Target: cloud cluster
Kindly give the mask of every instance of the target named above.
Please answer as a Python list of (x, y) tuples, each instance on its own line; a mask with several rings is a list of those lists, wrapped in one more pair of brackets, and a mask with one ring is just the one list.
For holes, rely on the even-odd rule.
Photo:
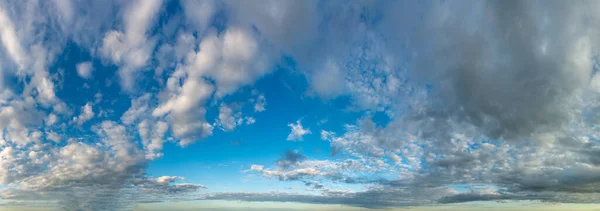
[[(330, 143), (333, 158), (329, 160), (312, 159), (293, 151), (287, 151), (273, 166), (253, 165), (249, 171), (281, 181), (300, 181), (319, 194), (311, 195), (282, 193), (220, 193), (204, 196), (199, 199), (333, 203), (376, 208), (394, 206), (496, 200), (537, 200), (553, 202), (597, 202), (600, 195), (600, 150), (598, 129), (600, 101), (600, 77), (597, 73), (597, 51), (600, 46), (598, 4), (593, 2), (523, 1), (450, 2), (446, 1), (357, 1), (344, 4), (330, 1), (180, 1), (169, 7), (178, 14), (168, 14), (167, 3), (159, 0), (90, 2), (62, 0), (53, 1), (0, 2), (0, 185), (8, 185), (0, 193), (3, 199), (57, 201), (64, 209), (123, 209), (138, 201), (155, 201), (153, 194), (168, 197), (196, 193), (204, 186), (177, 182), (179, 177), (149, 178), (145, 172), (148, 162), (162, 157), (163, 143), (171, 141), (185, 147), (211, 135), (215, 127), (229, 132), (242, 125), (255, 123), (256, 119), (246, 114), (241, 103), (227, 102), (227, 97), (285, 65), (281, 57), (294, 61), (293, 69), (303, 76), (309, 86), (304, 94), (326, 101), (340, 97), (349, 98), (348, 110), (365, 113), (365, 117), (346, 125), (341, 133), (323, 129), (320, 133), (322, 139)], [(62, 86), (71, 83), (69, 75), (77, 75), (105, 93), (74, 100)], [(87, 53), (103, 66), (117, 69), (114, 73), (99, 71), (90, 60), (76, 61), (66, 74), (60, 65), (71, 47)], [(298, 121), (288, 125), (292, 130), (286, 140), (299, 141), (312, 132)], [(257, 92), (249, 96), (253, 112), (265, 112), (266, 98)], [(126, 96), (126, 109), (112, 109), (118, 100), (113, 94), (120, 91)], [(365, 188), (359, 191), (337, 190), (332, 184), (360, 185)], [(378, 122), (371, 114), (384, 113), (390, 121)], [(216, 119), (209, 119), (209, 107), (219, 106)], [(112, 87), (112, 80), (119, 80), (118, 88)], [(116, 98), (110, 102), (100, 96)]]
[[(241, 111), (241, 105), (235, 104), (229, 106), (224, 104), (222, 104), (219, 109), (218, 119), (215, 124), (220, 126), (222, 130), (227, 131), (232, 131), (238, 126), (246, 124), (253, 124), (256, 120), (252, 117), (249, 116), (243, 117)], [(235, 113), (234, 111), (235, 108)]]
[(303, 127), (299, 119), (296, 123), (297, 124), (289, 123), (288, 125), (291, 129), (291, 131), (287, 138), (288, 141), (300, 141), (302, 140), (304, 135), (311, 134), (311, 133), (310, 129), (306, 128)]
[[(429, 2), (421, 4), (413, 2), (386, 2), (349, 4), (348, 8), (336, 7), (332, 9), (347, 25), (326, 28), (340, 32), (352, 31), (355, 37), (345, 35), (327, 40), (327, 32), (318, 35), (348, 53), (339, 55), (327, 50), (317, 51), (325, 59), (320, 66), (308, 63), (307, 77), (312, 80), (312, 90), (325, 99), (335, 96), (349, 96), (359, 110), (382, 111), (392, 120), (382, 126), (372, 120), (370, 115), (347, 127), (342, 136), (326, 130), (321, 132), (321, 137), (331, 143), (332, 155), (342, 155), (398, 167), (398, 172), (392, 180), (383, 176), (380, 180), (359, 180), (386, 190), (407, 189), (414, 191), (446, 187), (454, 190), (450, 193), (428, 198), (429, 203), (447, 203), (488, 200), (537, 200), (555, 202), (594, 202), (598, 197), (598, 179), (594, 176), (598, 170), (595, 153), (598, 148), (596, 118), (598, 95), (596, 80), (598, 32), (594, 26), (599, 18), (593, 11), (598, 5), (591, 3), (567, 5), (561, 2), (526, 2), (504, 1), (500, 2)], [(336, 174), (335, 170), (317, 168), (310, 172), (303, 164), (291, 169), (271, 169), (254, 166), (253, 170), (269, 177), (275, 176), (280, 180), (311, 180), (350, 183), (331, 178), (322, 179), (324, 175)], [(451, 186), (458, 184), (471, 188), (480, 183), (498, 190), (491, 192), (465, 192)], [(330, 78), (344, 80), (335, 87), (320, 85), (318, 78)], [(323, 18), (319, 24), (328, 26), (338, 20)], [(404, 8), (420, 8), (412, 12)], [(372, 206), (373, 202), (357, 206)], [(296, 53), (302, 50), (286, 49)]]
[(123, 12), (122, 19), (122, 30), (112, 30), (106, 33), (102, 41), (102, 45), (99, 49), (99, 53), (103, 58), (120, 66), (119, 75), (122, 87), (126, 90), (130, 91), (134, 89), (136, 76), (137, 72), (147, 65), (151, 57), (156, 44), (156, 39), (147, 36), (148, 32), (153, 26), (153, 22), (162, 5), (162, 0), (152, 0), (150, 1), (133, 1), (128, 4)]
[(77, 70), (77, 74), (82, 78), (87, 79), (91, 79), (92, 77), (93, 70), (94, 70), (91, 62), (87, 61), (89, 62), (82, 62), (78, 64), (77, 64), (76, 68)]

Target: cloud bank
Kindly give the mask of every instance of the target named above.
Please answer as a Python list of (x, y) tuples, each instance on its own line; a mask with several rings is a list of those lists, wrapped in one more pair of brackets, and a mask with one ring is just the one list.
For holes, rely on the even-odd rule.
[[(0, 1), (0, 184), (8, 187), (0, 190), (0, 198), (11, 200), (55, 201), (66, 210), (129, 210), (134, 203), (158, 201), (171, 198), (258, 201), (288, 201), (325, 204), (341, 204), (374, 208), (474, 201), (521, 200), (588, 203), (598, 202), (600, 195), (600, 148), (598, 135), (600, 78), (597, 74), (600, 19), (596, 2), (532, 1), (357, 1), (343, 3), (334, 1), (137, 1)], [(227, 97), (246, 87), (286, 65), (286, 58), (295, 61), (294, 71), (307, 80), (304, 95), (326, 101), (338, 98), (349, 98), (349, 110), (364, 112), (364, 117), (345, 125), (342, 133), (312, 128), (332, 147), (332, 159), (311, 158), (289, 150), (271, 166), (253, 165), (248, 172), (283, 182), (302, 182), (315, 194), (250, 192), (214, 193), (201, 195), (202, 185), (177, 182), (179, 177), (151, 177), (146, 174), (148, 164), (162, 156), (164, 143), (172, 142), (185, 147), (212, 135), (216, 127), (226, 132), (257, 121), (251, 114), (265, 111), (266, 97), (256, 92), (247, 100), (254, 103), (226, 102)], [(96, 91), (75, 101), (63, 87), (76, 82), (69, 80), (69, 74), (85, 79)], [(70, 46), (75, 46), (91, 58), (75, 62), (73, 74), (64, 72), (60, 64)], [(286, 140), (298, 141), (312, 132), (298, 121), (289, 125), (291, 132)], [(111, 102), (102, 98), (115, 93), (125, 95), (127, 110), (115, 111)], [(382, 112), (391, 120), (384, 124), (376, 122), (371, 114)], [(335, 188), (340, 184), (365, 187), (358, 191)], [(213, 105), (219, 105), (214, 120), (208, 113)], [(109, 66), (116, 71), (103, 72)]]

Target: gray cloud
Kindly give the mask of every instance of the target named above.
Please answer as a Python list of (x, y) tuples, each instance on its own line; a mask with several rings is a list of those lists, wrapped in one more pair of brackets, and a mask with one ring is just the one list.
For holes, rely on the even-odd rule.
[(297, 152), (293, 151), (289, 149), (286, 149), (285, 153), (282, 154), (280, 159), (278, 160), (277, 160), (276, 164), (280, 167), (285, 169), (295, 165), (299, 162), (304, 160), (307, 157)]
[(197, 200), (225, 200), (255, 202), (294, 202), (316, 204), (340, 204), (361, 207), (377, 209), (393, 207), (414, 206), (433, 203), (429, 197), (432, 196), (434, 197), (441, 194), (447, 194), (442, 190), (432, 190), (415, 193), (408, 192), (396, 189), (373, 189), (362, 192), (333, 192), (322, 195), (314, 195), (278, 192), (256, 193), (249, 192), (245, 193), (221, 193), (209, 194)]
[[(464, 202), (481, 201), (497, 201), (514, 199), (517, 197), (497, 194), (491, 194), (469, 193), (461, 193), (463, 194), (458, 194), (441, 198), (441, 199), (437, 201), (440, 203), (448, 204), (446, 203), (460, 203)], [(521, 200), (525, 200), (525, 198), (520, 198)]]

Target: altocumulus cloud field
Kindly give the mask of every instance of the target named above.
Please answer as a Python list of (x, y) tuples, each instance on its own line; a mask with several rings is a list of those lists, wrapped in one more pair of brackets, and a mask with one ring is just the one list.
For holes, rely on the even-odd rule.
[(16, 1), (0, 0), (0, 210), (482, 210), (598, 210), (600, 199), (600, 79), (598, 72), (600, 47), (600, 1), (414, 1), (170, 0), (32, 0)]

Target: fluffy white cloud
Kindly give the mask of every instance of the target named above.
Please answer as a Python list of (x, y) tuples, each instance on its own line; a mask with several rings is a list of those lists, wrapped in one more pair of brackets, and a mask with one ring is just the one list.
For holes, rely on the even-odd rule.
[(60, 135), (55, 132), (49, 131), (51, 132), (46, 132), (46, 138), (54, 142), (59, 143), (63, 140), (62, 139)]
[[(240, 87), (251, 84), (260, 77), (270, 71), (267, 55), (261, 47), (261, 43), (257, 42), (252, 32), (240, 27), (230, 27), (218, 36), (213, 32), (208, 32), (200, 43), (197, 51), (193, 50), (188, 53), (184, 63), (179, 65), (166, 82), (166, 86), (162, 93), (164, 97), (160, 104), (152, 113), (154, 117), (161, 117), (165, 115), (173, 126), (172, 131), (175, 137), (180, 138), (180, 145), (186, 145), (212, 134), (213, 126), (206, 121), (204, 115), (206, 111), (203, 106), (208, 99), (212, 97), (219, 98), (232, 93)], [(234, 119), (230, 119), (227, 107), (221, 107), (220, 123), (225, 130), (232, 130), (238, 121)]]
[(58, 118), (56, 114), (50, 114), (44, 119), (46, 120), (44, 120), (47, 126), (51, 126), (52, 125), (58, 121)]
[(197, 77), (202, 76), (210, 78), (215, 81), (216, 91), (215, 96), (221, 97), (232, 93), (240, 87), (245, 85), (249, 85), (262, 76), (272, 71), (269, 59), (269, 49), (265, 48), (264, 44), (258, 41), (255, 34), (250, 30), (243, 27), (238, 27), (232, 26), (218, 36), (215, 33), (211, 32), (205, 37), (199, 47), (199, 51), (188, 60), (192, 61), (186, 67), (190, 73)]
[(76, 65), (77, 74), (82, 78), (87, 79), (91, 79), (92, 77), (92, 73), (94, 70), (91, 62), (87, 61), (89, 62), (83, 62)]
[(345, 87), (345, 75), (337, 64), (331, 60), (327, 60), (319, 70), (316, 70), (314, 74), (310, 75), (311, 86), (317, 94), (327, 99), (328, 98), (336, 97), (345, 93), (344, 91)]
[(153, 0), (145, 1), (138, 1), (130, 2), (127, 8), (123, 13), (123, 25), (124, 27), (122, 31), (115, 30), (107, 32), (102, 42), (102, 46), (99, 50), (100, 54), (106, 59), (120, 66), (119, 73), (121, 84), (125, 90), (132, 91), (135, 87), (135, 78), (137, 73), (142, 67), (146, 66), (152, 55), (156, 40), (147, 36), (150, 28), (154, 24), (154, 19), (160, 9), (162, 4), (162, 0)]
[(222, 104), (219, 110), (219, 114), (218, 119), (219, 117), (218, 123), (222, 128), (223, 130), (227, 131), (231, 131), (237, 126), (238, 120), (239, 119), (241, 119), (241, 112), (237, 112), (234, 114), (232, 109), (226, 105)]
[(245, 117), (244, 119), (246, 124), (252, 124), (256, 123), (256, 119), (253, 117)]
[(254, 106), (254, 111), (257, 112), (262, 112), (266, 110), (265, 105), (266, 107), (266, 98), (262, 94), (257, 97), (256, 102)]
[(90, 120), (94, 117), (95, 114), (92, 109), (92, 105), (89, 101), (86, 105), (81, 108), (81, 114), (75, 117), (73, 117), (73, 122), (80, 126), (84, 123)]
[(218, 118), (215, 123), (217, 125), (224, 131), (233, 131), (236, 127), (244, 124), (248, 125), (253, 124), (257, 121), (254, 117), (247, 116), (243, 116), (241, 111), (242, 105), (235, 103), (229, 105), (223, 104), (219, 107), (219, 113)]
[(147, 114), (152, 111), (150, 111), (150, 106), (149, 104), (152, 97), (153, 96), (149, 94), (145, 94), (135, 99), (131, 100), (131, 105), (129, 109), (123, 113), (120, 120), (124, 123), (127, 124), (132, 124), (141, 119), (144, 119), (149, 116), (151, 116)]
[(309, 134), (311, 134), (311, 131), (307, 128), (305, 129), (301, 124), (300, 120), (299, 119), (296, 123), (296, 124), (291, 123), (287, 125), (291, 128), (291, 133), (288, 135), (287, 140), (290, 141), (300, 141), (302, 140), (304, 135)]
[(167, 90), (165, 90), (165, 94), (170, 97), (164, 102), (161, 103), (157, 108), (152, 111), (152, 115), (156, 117), (161, 117), (168, 114), (168, 119), (172, 126), (173, 135), (181, 139), (180, 144), (184, 146), (192, 143), (201, 138), (211, 135), (213, 129), (212, 125), (206, 122), (204, 115), (206, 111), (202, 104), (212, 95), (214, 90), (213, 86), (202, 78), (188, 77), (180, 87), (177, 81), (181, 80), (181, 75), (176, 72), (167, 82)]
[(165, 135), (169, 128), (169, 126), (166, 122), (162, 121), (155, 122), (153, 125), (149, 120), (144, 120), (138, 124), (138, 131), (145, 149), (146, 151), (146, 159), (153, 160), (162, 156), (163, 143), (165, 139)]

